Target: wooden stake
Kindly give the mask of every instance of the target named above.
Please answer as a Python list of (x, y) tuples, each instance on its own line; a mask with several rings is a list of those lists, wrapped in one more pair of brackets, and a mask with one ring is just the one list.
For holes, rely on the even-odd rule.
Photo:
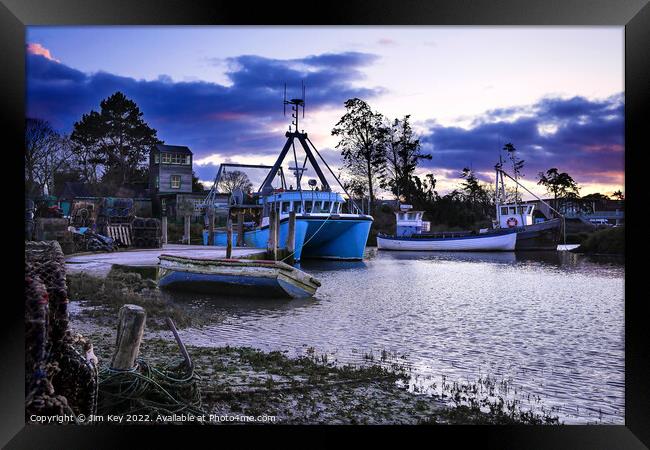
[(184, 344), (183, 343), (180, 337), (173, 321), (169, 316), (166, 319), (167, 324), (170, 328), (179, 347), (181, 353), (190, 372), (193, 370), (193, 364)]
[(229, 214), (227, 221), (227, 231), (226, 235), (227, 241), (226, 254), (226, 258), (231, 258), (232, 252), (232, 221), (230, 216)]
[(274, 239), (274, 260), (278, 261), (278, 251), (280, 243), (279, 244), (280, 224), (280, 213), (276, 211), (275, 218)]
[(168, 243), (168, 220), (166, 215), (162, 217), (162, 240), (165, 245)]
[(118, 370), (127, 370), (135, 367), (135, 362), (138, 355), (144, 331), (146, 317), (146, 313), (144, 309), (138, 305), (126, 304), (120, 308), (118, 316), (118, 326), (116, 344), (116, 348), (111, 360), (111, 368)]
[(236, 245), (241, 248), (244, 244), (244, 213), (245, 212), (241, 211), (237, 213), (237, 241)]
[(188, 245), (190, 245), (190, 222), (191, 216), (187, 215), (185, 216), (184, 217), (184, 242), (185, 240)]
[(269, 253), (269, 257), (273, 257), (275, 260), (276, 254), (275, 248), (277, 248), (276, 239), (276, 214), (274, 208), (269, 209), (269, 235), (267, 247), (267, 252)]
[(211, 205), (208, 210), (208, 218), (209, 222), (208, 229), (208, 245), (214, 245), (214, 226), (215, 222), (214, 209)]
[[(295, 251), (295, 235), (296, 215), (295, 211), (290, 211), (289, 216), (288, 229), (288, 233), (286, 242), (288, 255), (292, 255)], [(289, 263), (293, 263), (293, 256), (289, 256)]]

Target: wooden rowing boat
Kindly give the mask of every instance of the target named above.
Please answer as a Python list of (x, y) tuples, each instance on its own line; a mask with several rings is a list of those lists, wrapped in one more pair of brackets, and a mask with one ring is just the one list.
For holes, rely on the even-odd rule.
[(306, 273), (285, 263), (279, 261), (234, 259), (201, 259), (168, 255), (162, 254), (159, 258), (159, 268), (158, 283), (161, 288), (192, 291), (220, 295), (268, 297), (278, 297), (301, 298), (313, 296), (321, 284), (318, 280)]

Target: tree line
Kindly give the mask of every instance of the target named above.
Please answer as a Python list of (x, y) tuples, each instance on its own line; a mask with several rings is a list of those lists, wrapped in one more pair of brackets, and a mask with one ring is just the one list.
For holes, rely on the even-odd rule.
[[(344, 186), (353, 197), (369, 199), (369, 213), (372, 214), (378, 189), (383, 189), (392, 193), (396, 199), (427, 212), (430, 220), (435, 224), (444, 224), (451, 227), (486, 226), (490, 224), (494, 213), (496, 188), (494, 184), (480, 181), (472, 168), (466, 167), (459, 171), (460, 186), (443, 196), (436, 191), (436, 179), (433, 173), (416, 174), (421, 162), (432, 159), (432, 155), (422, 151), (420, 140), (413, 131), (410, 115), (391, 120), (371, 108), (369, 104), (356, 97), (345, 102), (345, 113), (332, 130), (332, 135), (339, 138), (336, 148), (340, 150), (344, 164), (345, 179)], [(547, 194), (551, 195), (557, 209), (559, 199), (580, 199), (578, 183), (568, 174), (554, 167), (537, 174), (537, 184), (545, 188)], [(516, 180), (524, 177), (525, 163), (512, 143), (506, 143), (502, 149), (507, 161), (499, 161), (498, 166), (509, 165), (509, 171)], [(522, 202), (522, 195), (518, 183), (506, 188), (504, 203)], [(581, 198), (590, 200), (609, 199), (606, 195), (596, 193)], [(614, 198), (623, 199), (624, 195), (620, 190), (613, 194)]]
[[(410, 114), (390, 120), (357, 97), (344, 102), (345, 112), (330, 133), (340, 139), (336, 147), (343, 157), (344, 187), (355, 198), (369, 198), (369, 213), (373, 213), (377, 191), (389, 191), (398, 200), (426, 211), (433, 223), (466, 227), (490, 222), (494, 212), (495, 184), (480, 181), (472, 168), (464, 167), (459, 172), (460, 186), (441, 196), (436, 189), (437, 180), (432, 172), (416, 174), (421, 162), (432, 159), (432, 154), (422, 151), (420, 139), (413, 130)], [(155, 146), (163, 143), (156, 131), (146, 123), (137, 104), (119, 91), (100, 102), (98, 111), (91, 110), (75, 122), (69, 135), (59, 133), (46, 121), (36, 118), (26, 118), (25, 149), (25, 186), (27, 195), (33, 198), (48, 193), (59, 193), (67, 180), (87, 183), (95, 195), (113, 195), (120, 186), (148, 183), (148, 155)], [(557, 203), (559, 198), (580, 199), (579, 186), (569, 174), (555, 167), (537, 174), (538, 182)], [(252, 186), (244, 173), (235, 171), (225, 175), (220, 187), (225, 191), (231, 191), (236, 187), (248, 192)], [(511, 172), (516, 179), (523, 177), (524, 162), (511, 142), (502, 147), (507, 159)], [(506, 189), (504, 202), (521, 201), (521, 192), (516, 184)], [(581, 199), (602, 200), (609, 197), (596, 193)], [(194, 191), (204, 190), (202, 186), (194, 176)], [(624, 194), (617, 190), (612, 197), (623, 200)]]
[[(149, 176), (148, 163), (149, 153), (156, 145), (165, 143), (157, 137), (157, 131), (145, 122), (142, 112), (136, 103), (119, 91), (100, 102), (99, 111), (92, 110), (84, 114), (73, 126), (72, 132), (68, 135), (55, 131), (47, 121), (37, 118), (26, 118), (25, 149), (25, 187), (27, 195), (32, 198), (60, 192), (65, 182), (85, 182), (96, 195), (113, 195), (120, 186), (138, 184), (147, 185)], [(193, 182), (195, 190), (203, 190), (195, 176)]]

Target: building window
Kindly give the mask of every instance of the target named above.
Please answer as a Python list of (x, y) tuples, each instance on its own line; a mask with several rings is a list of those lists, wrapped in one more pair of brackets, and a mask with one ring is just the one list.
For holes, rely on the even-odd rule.
[(191, 165), (191, 155), (182, 154), (178, 153), (162, 153), (162, 164), (185, 165)]
[(157, 152), (154, 156), (154, 162), (155, 164), (159, 164), (160, 158), (160, 156)]
[(181, 176), (179, 175), (171, 175), (170, 181), (170, 185), (172, 189), (180, 189), (181, 185)]

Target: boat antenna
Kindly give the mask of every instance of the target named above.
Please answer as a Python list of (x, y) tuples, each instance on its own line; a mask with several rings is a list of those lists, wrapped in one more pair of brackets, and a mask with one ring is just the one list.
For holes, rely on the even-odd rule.
[(284, 89), (283, 106), (283, 116), (287, 117), (286, 116), (286, 103), (287, 105), (286, 96), (286, 83), (284, 83)]
[(306, 103), (305, 98), (305, 89), (304, 80), (301, 80), (302, 90), (302, 94), (303, 108), (302, 106), (303, 120), (305, 116), (305, 107)]
[(285, 97), (283, 102), (286, 115), (286, 105), (291, 105), (291, 110), (292, 124), (295, 128), (296, 132), (300, 131), (299, 130), (299, 114), (302, 107), (302, 115), (304, 119), (305, 99), (304, 101), (305, 93), (305, 87), (303, 81), (302, 88), (302, 97), (288, 100), (286, 98), (286, 82), (285, 85)]

